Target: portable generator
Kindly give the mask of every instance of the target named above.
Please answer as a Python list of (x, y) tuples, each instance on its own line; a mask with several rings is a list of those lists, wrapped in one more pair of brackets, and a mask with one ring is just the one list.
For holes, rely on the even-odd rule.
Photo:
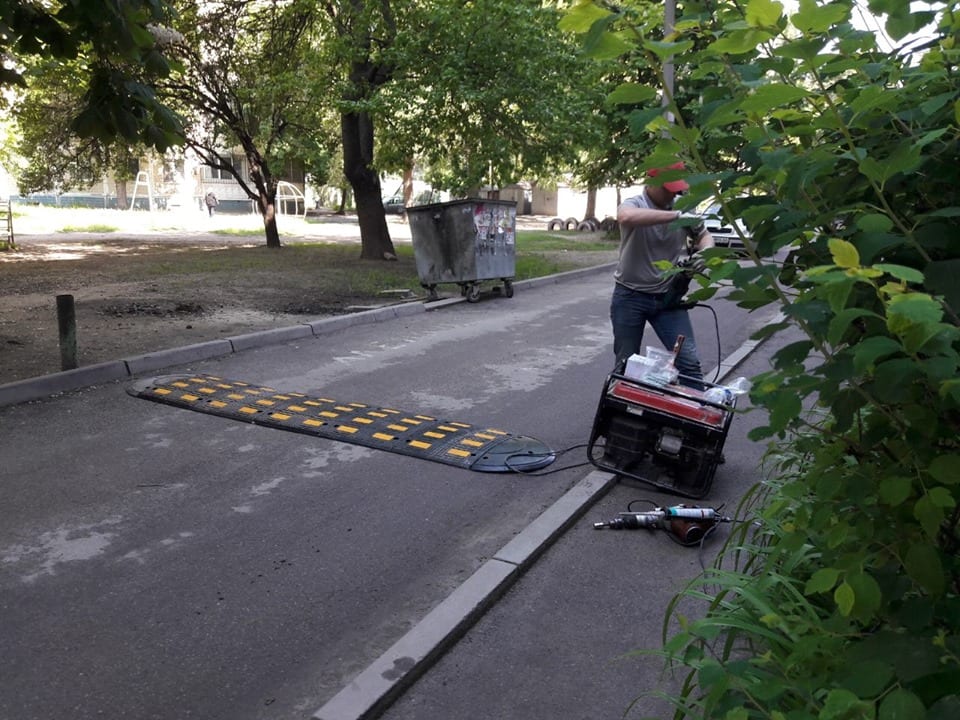
[[(703, 390), (681, 385), (652, 383), (614, 372), (605, 381), (588, 446), (588, 455), (591, 463), (599, 469), (644, 482), (671, 493), (688, 497), (700, 498), (709, 493), (717, 467), (722, 461), (722, 451), (735, 409), (736, 396), (721, 386), (698, 380)], [(710, 396), (722, 398), (719, 402), (707, 399), (707, 392)]]

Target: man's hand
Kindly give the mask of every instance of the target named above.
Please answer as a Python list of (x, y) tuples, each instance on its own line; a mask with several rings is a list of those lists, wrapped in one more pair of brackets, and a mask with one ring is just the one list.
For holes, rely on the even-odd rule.
[(676, 221), (684, 230), (691, 241), (696, 243), (706, 231), (704, 221), (698, 215), (687, 213), (679, 213)]
[(695, 274), (706, 274), (707, 266), (705, 259), (698, 253), (697, 253), (680, 261), (678, 265), (683, 268), (685, 274), (687, 274), (691, 276)]

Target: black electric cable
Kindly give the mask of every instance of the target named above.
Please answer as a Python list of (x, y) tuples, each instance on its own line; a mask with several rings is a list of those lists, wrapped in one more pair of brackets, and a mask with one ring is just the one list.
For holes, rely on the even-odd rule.
[(721, 351), (719, 333), (719, 323), (716, 311), (712, 306), (704, 303), (685, 303), (681, 306), (689, 310), (690, 309), (700, 307), (709, 309), (713, 316), (715, 326), (716, 348), (717, 353), (716, 370), (713, 381), (714, 385), (719, 378), (721, 365)]
[(528, 454), (516, 454), (507, 456), (504, 463), (508, 469), (514, 473), (530, 476), (544, 476), (567, 470), (585, 466), (590, 464), (590, 461), (552, 469), (544, 472), (532, 471), (525, 471), (520, 468), (510, 466), (510, 458), (517, 458), (546, 457), (553, 456), (558, 459), (565, 454), (575, 449), (587, 447), (588, 443), (580, 443), (558, 451), (534, 455)]

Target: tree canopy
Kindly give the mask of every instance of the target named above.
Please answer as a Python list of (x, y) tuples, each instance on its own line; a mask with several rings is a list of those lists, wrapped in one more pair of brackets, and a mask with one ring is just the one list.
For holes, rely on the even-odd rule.
[[(157, 100), (153, 83), (170, 72), (170, 62), (157, 47), (150, 27), (167, 20), (167, 6), (160, 0), (129, 0), (119, 3), (108, 0), (72, 0), (68, 2), (41, 3), (29, 1), (0, 3), (0, 54), (6, 61), (0, 65), (0, 88), (28, 87), (29, 78), (26, 68), (38, 58), (53, 63), (73, 63), (82, 68), (82, 102), (70, 122), (70, 129), (81, 138), (95, 138), (106, 144), (119, 137), (131, 144), (141, 143), (162, 151), (178, 143), (181, 127), (177, 116)], [(0, 93), (0, 103), (7, 102), (7, 96)]]

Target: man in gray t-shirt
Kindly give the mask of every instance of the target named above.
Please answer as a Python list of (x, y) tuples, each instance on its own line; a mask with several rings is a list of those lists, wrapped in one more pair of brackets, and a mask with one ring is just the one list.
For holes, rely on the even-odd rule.
[[(673, 175), (685, 168), (681, 162), (668, 167), (648, 171), (648, 181), (639, 195), (627, 199), (619, 206), (617, 218), (621, 237), (618, 263), (614, 276), (616, 281), (610, 309), (617, 366), (632, 354), (642, 354), (642, 339), (645, 326), (648, 322), (667, 350), (672, 350), (679, 335), (685, 338), (676, 364), (681, 375), (694, 380), (703, 379), (688, 311), (671, 303), (667, 292), (672, 281), (654, 264), (659, 261), (674, 263), (686, 256), (688, 240), (696, 252), (714, 245), (713, 238), (701, 225), (688, 229), (675, 224), (682, 214), (673, 209), (674, 199), (689, 188), (683, 179), (663, 180), (660, 176), (668, 171)], [(702, 269), (702, 260), (694, 254), (694, 265)]]

